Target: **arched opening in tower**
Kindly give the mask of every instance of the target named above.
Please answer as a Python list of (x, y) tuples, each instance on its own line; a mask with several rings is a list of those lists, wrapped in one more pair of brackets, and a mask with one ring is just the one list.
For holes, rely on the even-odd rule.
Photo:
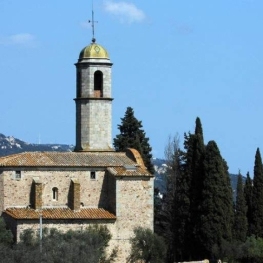
[(103, 97), (103, 73), (100, 71), (96, 71), (94, 74), (94, 96), (97, 97)]

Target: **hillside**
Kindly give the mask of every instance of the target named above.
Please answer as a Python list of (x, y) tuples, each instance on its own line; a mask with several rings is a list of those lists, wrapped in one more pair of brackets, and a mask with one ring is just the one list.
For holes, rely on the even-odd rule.
[(73, 145), (57, 144), (34, 144), (28, 143), (18, 139), (11, 136), (6, 136), (0, 133), (0, 156), (4, 156), (28, 151), (30, 152), (33, 151), (57, 151), (61, 152), (66, 151), (72, 151), (74, 147)]
[[(9, 155), (23, 152), (28, 151), (57, 151), (62, 152), (67, 151), (71, 151), (75, 148), (73, 145), (59, 144), (34, 144), (25, 142), (19, 139), (15, 138), (11, 136), (6, 136), (0, 133), (0, 156), (5, 156)], [(155, 171), (155, 185), (161, 193), (165, 192), (165, 181), (166, 165), (164, 159), (154, 158), (153, 163)], [(237, 182), (237, 174), (230, 174), (231, 183), (234, 193), (236, 188)]]

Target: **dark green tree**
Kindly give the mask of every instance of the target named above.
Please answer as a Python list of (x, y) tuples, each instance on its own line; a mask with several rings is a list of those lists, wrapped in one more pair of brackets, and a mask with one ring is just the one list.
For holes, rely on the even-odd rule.
[(14, 243), (12, 232), (6, 228), (6, 225), (4, 220), (1, 216), (0, 218), (0, 244), (7, 246), (9, 246)]
[(121, 118), (121, 124), (117, 126), (120, 132), (114, 139), (113, 145), (117, 151), (124, 151), (128, 148), (133, 148), (137, 150), (141, 155), (145, 165), (150, 173), (154, 174), (154, 168), (151, 161), (152, 155), (151, 153), (152, 149), (149, 143), (149, 138), (146, 137), (146, 134), (143, 129), (142, 122), (137, 120), (134, 115), (134, 110), (130, 107), (128, 107), (123, 118)]
[(247, 236), (251, 236), (252, 234), (252, 228), (253, 218), (252, 207), (253, 203), (252, 201), (253, 191), (253, 187), (252, 180), (250, 177), (249, 173), (248, 171), (245, 183), (244, 191), (245, 201), (246, 199), (247, 212), (246, 217), (247, 215), (248, 227), (248, 231)]
[[(187, 238), (187, 243), (188, 251), (190, 247), (190, 254), (191, 258), (196, 259), (199, 254), (199, 249), (200, 244), (198, 239), (199, 233), (199, 220), (200, 208), (202, 201), (202, 195), (204, 175), (204, 162), (205, 148), (203, 135), (203, 131), (201, 121), (197, 116), (196, 121), (195, 131), (194, 135), (190, 135), (190, 139), (188, 143), (188, 149), (186, 153), (187, 157), (187, 161), (186, 165), (188, 169), (190, 178), (190, 221), (188, 229)], [(192, 145), (189, 147), (190, 142)], [(188, 150), (191, 148), (191, 151)]]
[(199, 252), (200, 258), (209, 258), (213, 257), (213, 247), (216, 246), (221, 247), (224, 240), (229, 241), (231, 240), (232, 236), (231, 230), (233, 217), (233, 204), (231, 186), (229, 182), (229, 176), (227, 172), (227, 167), (226, 163), (222, 158), (216, 143), (213, 141), (209, 141), (206, 147), (204, 162), (204, 176), (202, 196), (202, 201), (200, 209), (200, 231), (199, 233), (200, 243), (203, 247)]
[(183, 175), (182, 177), (183, 171), (182, 156), (182, 152), (179, 147), (179, 139), (178, 135), (173, 137), (169, 137), (168, 142), (165, 148), (165, 159), (167, 167), (166, 176), (166, 191), (163, 198), (162, 202), (161, 209), (157, 215), (158, 217), (159, 226), (155, 230), (160, 235), (164, 238), (167, 245), (167, 262), (174, 262), (178, 258), (182, 258), (182, 251), (184, 244), (185, 230), (186, 222), (188, 222), (188, 218), (185, 214), (185, 211), (189, 211), (189, 205), (185, 204), (187, 203), (189, 204), (188, 190), (185, 191), (185, 187), (188, 189), (186, 185), (187, 181)]
[(239, 171), (237, 185), (236, 201), (235, 206), (234, 223), (233, 234), (234, 238), (236, 241), (245, 242), (246, 240), (248, 228), (247, 215), (247, 207), (244, 192), (243, 181), (243, 177)]
[(253, 220), (252, 225), (252, 234), (253, 234), (257, 237), (263, 237), (263, 169), (261, 156), (259, 148), (258, 147), (256, 153), (255, 157), (254, 174), (253, 185), (252, 204), (252, 208)]
[(155, 263), (163, 263), (165, 259), (166, 251), (165, 243), (164, 243), (163, 239), (154, 233), (149, 229), (141, 228), (143, 227), (139, 227), (134, 229), (134, 237), (130, 239), (131, 247), (131, 253), (127, 261), (132, 263), (134, 262)]

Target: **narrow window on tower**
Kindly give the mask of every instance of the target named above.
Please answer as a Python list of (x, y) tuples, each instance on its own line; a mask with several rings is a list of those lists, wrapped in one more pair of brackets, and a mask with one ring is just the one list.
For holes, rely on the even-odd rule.
[(59, 188), (55, 187), (53, 189), (52, 187), (53, 201), (58, 201), (58, 189)]
[(94, 96), (97, 97), (103, 97), (103, 73), (100, 71), (96, 71), (94, 74)]

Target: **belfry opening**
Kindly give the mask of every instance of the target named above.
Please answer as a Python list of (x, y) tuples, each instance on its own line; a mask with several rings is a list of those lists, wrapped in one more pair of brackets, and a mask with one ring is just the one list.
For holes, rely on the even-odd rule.
[(94, 73), (94, 97), (100, 98), (98, 97), (103, 97), (103, 73), (99, 70)]

